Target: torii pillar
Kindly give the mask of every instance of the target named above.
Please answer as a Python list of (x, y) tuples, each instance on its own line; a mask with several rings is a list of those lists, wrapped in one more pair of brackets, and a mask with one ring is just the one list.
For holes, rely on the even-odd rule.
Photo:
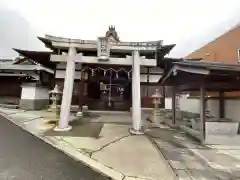
[(132, 54), (132, 124), (133, 122), (132, 127), (130, 130), (131, 133), (137, 135), (143, 134), (142, 130), (141, 117), (141, 103), (140, 84), (140, 58), (139, 51), (135, 50), (134, 50)]
[(73, 89), (75, 74), (75, 60), (74, 60), (77, 53), (76, 50), (77, 49), (73, 47), (69, 47), (68, 56), (66, 65), (66, 69), (64, 83), (63, 93), (61, 107), (60, 115), (60, 119), (58, 124), (54, 129), (54, 131), (68, 131), (72, 129), (72, 128), (69, 124), (70, 116), (70, 112), (72, 97)]

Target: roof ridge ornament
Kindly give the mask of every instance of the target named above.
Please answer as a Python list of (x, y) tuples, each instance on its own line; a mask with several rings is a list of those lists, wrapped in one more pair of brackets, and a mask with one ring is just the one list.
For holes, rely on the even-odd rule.
[(108, 27), (108, 31), (107, 31), (105, 36), (108, 40), (113, 41), (120, 42), (118, 35), (116, 31), (115, 26), (111, 25), (109, 26)]

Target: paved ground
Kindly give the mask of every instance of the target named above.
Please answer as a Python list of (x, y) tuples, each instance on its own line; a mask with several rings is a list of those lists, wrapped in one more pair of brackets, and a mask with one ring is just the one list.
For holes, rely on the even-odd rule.
[(23, 130), (4, 118), (5, 117), (0, 116), (0, 180), (5, 180), (9, 179), (14, 180), (36, 180), (34, 179), (43, 180), (98, 180), (107, 180), (108, 178), (102, 176), (91, 169), (80, 163), (75, 161), (71, 158), (47, 144), (42, 141), (38, 139), (34, 136)]
[[(173, 129), (164, 125), (151, 124), (144, 121), (144, 127), (147, 127), (145, 136), (131, 136), (128, 131), (131, 123), (127, 117), (113, 115), (113, 117), (104, 115), (88, 120), (86, 125), (81, 118), (81, 126), (74, 124), (76, 131), (60, 134), (50, 131), (53, 126), (45, 123), (47, 119), (51, 118), (51, 113), (40, 111), (26, 111), (0, 108), (0, 112), (10, 117), (11, 121), (59, 149), (63, 151), (96, 169), (115, 179), (122, 180), (134, 180), (141, 178), (141, 180), (152, 179), (165, 179), (163, 174), (174, 174), (173, 171), (177, 174), (179, 180), (235, 180), (240, 179), (240, 146), (228, 146), (212, 145), (205, 146), (201, 145), (181, 131)], [(8, 130), (13, 128), (7, 128), (11, 125), (2, 125), (0, 120), (0, 145), (6, 147), (9, 143), (10, 149), (0, 149), (0, 179), (8, 179), (1, 174), (4, 170), (3, 165), (8, 166), (8, 162), (12, 161), (14, 174), (23, 174), (24, 170), (30, 173), (29, 178), (31, 175), (31, 169), (38, 169), (39, 174), (50, 174), (46, 179), (61, 179), (51, 177), (54, 173), (67, 176), (71, 175), (69, 179), (79, 179), (83, 174), (88, 177), (84, 179), (94, 179), (95, 176), (92, 177), (88, 176), (90, 170), (82, 165), (78, 164), (54, 149), (47, 152), (42, 155), (42, 151), (47, 151), (42, 147), (37, 147), (40, 143), (38, 139), (34, 139), (39, 143), (32, 143), (32, 140), (24, 141), (33, 137), (27, 133), (28, 138), (14, 135), (16, 130)], [(1, 160), (2, 155), (1, 152), (8, 153), (17, 155), (16, 163), (12, 160)], [(31, 164), (27, 161), (21, 160), (22, 155), (24, 160), (31, 156)], [(38, 161), (45, 161), (44, 166), (38, 165)], [(14, 141), (6, 141), (6, 136), (9, 139), (14, 139)], [(19, 163), (25, 168), (17, 168)], [(16, 149), (20, 145), (24, 147), (23, 149)], [(32, 177), (32, 179), (42, 179), (38, 177)], [(74, 166), (68, 165), (74, 162)], [(50, 146), (45, 145), (49, 150)], [(28, 141), (34, 145), (29, 145)], [(104, 178), (99, 176), (99, 180)], [(21, 177), (19, 179), (29, 179)], [(24, 131), (19, 128), (18, 131)], [(56, 168), (47, 168), (52, 166)], [(156, 152), (160, 153), (157, 156)], [(84, 173), (81, 172), (84, 168)], [(137, 176), (138, 178), (132, 178)]]
[[(229, 156), (221, 154), (216, 151), (205, 146), (200, 145), (198, 142), (188, 137), (185, 133), (166, 127), (164, 128), (154, 128), (149, 130), (148, 135), (153, 141), (163, 154), (168, 161), (171, 166), (176, 174), (178, 175), (179, 179), (188, 180), (193, 180), (191, 179), (198, 180), (202, 179), (211, 180), (235, 180), (240, 179), (240, 172), (239, 168), (235, 168), (228, 166), (225, 168), (222, 167), (231, 164), (233, 166), (238, 164), (239, 166), (240, 161)], [(217, 163), (217, 166), (211, 167), (198, 156), (195, 155), (191, 150), (191, 149), (200, 153), (210, 161)], [(220, 164), (220, 160), (223, 162)], [(221, 167), (219, 170), (219, 166)]]
[[(0, 113), (9, 118), (9, 120), (56, 148), (83, 162), (99, 172), (103, 173), (107, 176), (119, 180), (148, 180), (171, 180), (176, 179), (176, 176), (167, 162), (159, 150), (152, 143), (146, 136), (132, 136), (128, 133), (131, 126), (131, 117), (128, 113), (111, 115), (102, 113), (102, 114), (95, 117), (96, 113), (92, 113), (90, 119), (81, 118), (71, 122), (73, 129), (71, 132), (56, 133), (51, 130), (55, 125), (47, 122), (52, 121), (52, 113), (43, 111), (26, 111), (0, 108)], [(148, 122), (145, 122), (147, 127)]]

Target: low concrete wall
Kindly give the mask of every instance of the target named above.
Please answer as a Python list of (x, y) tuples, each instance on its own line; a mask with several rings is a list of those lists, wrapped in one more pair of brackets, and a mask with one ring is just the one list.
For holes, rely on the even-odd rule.
[(20, 100), (20, 97), (5, 96), (0, 96), (0, 104), (7, 104), (18, 105)]
[(21, 99), (20, 102), (19, 106), (21, 109), (28, 110), (40, 110), (46, 108), (49, 103), (49, 100), (47, 99)]
[(206, 122), (206, 138), (205, 143), (208, 144), (227, 145), (231, 145), (240, 144), (240, 142), (238, 142), (232, 140), (234, 139), (238, 139), (238, 141), (240, 141), (240, 135), (238, 134), (239, 122)]

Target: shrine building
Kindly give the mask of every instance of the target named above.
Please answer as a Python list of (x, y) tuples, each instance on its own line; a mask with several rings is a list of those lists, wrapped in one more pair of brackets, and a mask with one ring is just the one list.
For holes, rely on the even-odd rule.
[[(58, 37), (47, 35), (44, 37), (38, 37), (50, 51), (48, 52), (26, 51), (28, 50), (15, 49), (23, 58), (30, 59), (54, 70), (52, 89), (56, 83), (60, 86), (63, 92), (61, 108), (61, 116), (59, 125), (59, 129), (69, 129), (67, 120), (69, 116), (71, 105), (76, 105), (80, 107), (79, 111), (83, 105), (87, 105), (90, 110), (101, 110), (132, 111), (133, 119), (141, 119), (141, 108), (152, 108), (152, 94), (158, 89), (160, 93), (164, 96), (164, 88), (160, 87), (158, 82), (163, 73), (163, 69), (157, 66), (157, 60), (162, 59), (170, 52), (175, 45), (163, 45), (163, 40), (140, 42), (122, 42), (119, 38), (114, 26), (110, 26), (104, 37), (97, 37), (97, 40), (91, 40), (73, 39)], [(139, 121), (134, 126), (136, 126), (135, 130), (139, 130)], [(35, 85), (35, 92), (39, 88)], [(164, 107), (164, 99), (161, 106)], [(25, 91), (22, 88), (22, 93)]]

